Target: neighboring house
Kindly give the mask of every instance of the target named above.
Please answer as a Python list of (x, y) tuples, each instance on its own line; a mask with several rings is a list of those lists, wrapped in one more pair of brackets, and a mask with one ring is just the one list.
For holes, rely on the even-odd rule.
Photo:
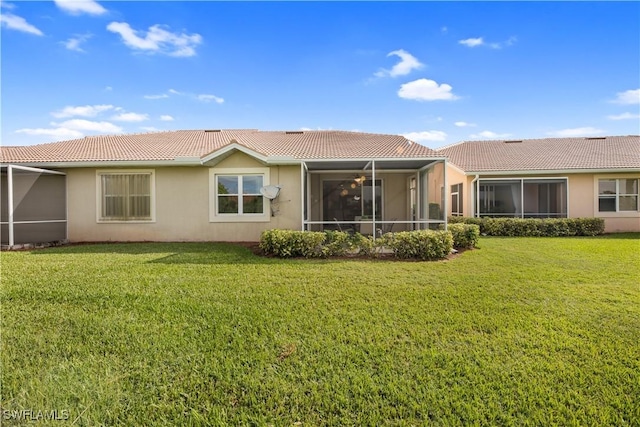
[(399, 136), (337, 131), (193, 130), (95, 137), (31, 146), (1, 148), (2, 178), (1, 240), (3, 245), (68, 239), (73, 242), (104, 241), (258, 241), (261, 231), (274, 228), (314, 230), (332, 229), (353, 229), (366, 234), (422, 228), (437, 228), (446, 223), (446, 161), (441, 154)]
[(640, 231), (640, 136), (610, 136), (586, 138), (551, 138), (543, 139), (461, 142), (436, 151), (448, 159), (448, 214), (481, 217), (559, 218), (592, 217), (605, 218), (605, 232)]

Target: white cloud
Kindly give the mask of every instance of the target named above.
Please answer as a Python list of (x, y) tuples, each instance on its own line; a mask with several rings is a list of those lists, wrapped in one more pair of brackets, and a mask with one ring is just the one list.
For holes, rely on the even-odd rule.
[(458, 43), (466, 46), (471, 48), (475, 47), (482, 46), (488, 47), (492, 49), (501, 49), (506, 46), (512, 46), (517, 42), (517, 38), (514, 36), (512, 36), (503, 42), (485, 42), (483, 37), (463, 39), (458, 41)]
[(60, 128), (64, 128), (79, 131), (87, 131), (103, 133), (122, 133), (124, 129), (109, 122), (103, 121), (98, 122), (81, 119), (72, 119), (60, 123), (52, 122), (51, 125), (53, 126), (57, 126)]
[(636, 119), (640, 119), (640, 114), (635, 114), (627, 112), (617, 115), (610, 115), (606, 117), (610, 120), (619, 120)]
[(12, 10), (16, 8), (17, 7), (13, 4), (2, 1), (0, 1), (0, 8), (6, 8), (4, 9)]
[(405, 99), (409, 99), (421, 101), (446, 100), (454, 100), (459, 98), (451, 92), (452, 88), (449, 84), (439, 84), (432, 80), (423, 78), (408, 83), (402, 84), (398, 92), (398, 96)]
[(556, 131), (548, 132), (548, 134), (553, 136), (560, 137), (574, 137), (585, 136), (596, 135), (600, 134), (604, 132), (604, 130), (592, 127), (581, 127), (579, 128), (572, 128), (564, 129)]
[(210, 94), (196, 94), (185, 92), (180, 91), (170, 88), (167, 93), (154, 95), (144, 95), (144, 99), (160, 99), (169, 98), (171, 93), (171, 95), (184, 96), (206, 103), (213, 102), (220, 104), (224, 103), (224, 99), (220, 97)]
[(629, 90), (622, 92), (618, 92), (615, 100), (611, 101), (614, 103), (629, 105), (636, 104), (640, 104), (640, 89), (636, 89), (634, 90)]
[(220, 104), (224, 103), (224, 99), (216, 96), (215, 95), (205, 94), (200, 94), (195, 96), (199, 101), (208, 102), (214, 101), (219, 104)]
[(94, 0), (54, 0), (57, 6), (62, 10), (70, 14), (75, 15), (79, 15), (85, 13), (91, 15), (101, 15), (107, 12), (107, 10)]
[(441, 33), (446, 34), (448, 31), (448, 27), (446, 26), (442, 26), (441, 29)]
[(160, 118), (160, 120), (165, 121), (172, 121), (175, 119), (170, 115), (161, 115)]
[(88, 117), (96, 117), (99, 113), (113, 109), (114, 109), (113, 105), (86, 105), (84, 106), (67, 106), (62, 109), (63, 110), (52, 112), (51, 115), (57, 118), (66, 118), (75, 116)]
[(478, 37), (480, 38), (471, 38), (457, 41), (459, 42), (457, 43), (464, 45), (468, 47), (473, 47), (480, 46), (484, 44), (484, 41), (482, 37)]
[(160, 94), (158, 95), (144, 95), (144, 98), (147, 99), (151, 99), (151, 100), (168, 98), (169, 96), (166, 94)]
[(110, 31), (119, 34), (122, 38), (124, 43), (132, 49), (149, 53), (160, 53), (177, 57), (188, 57), (196, 55), (195, 47), (202, 42), (202, 37), (198, 34), (172, 33), (164, 29), (159, 25), (150, 26), (148, 31), (137, 31), (131, 28), (129, 24), (124, 22), (112, 22), (106, 27)]
[(469, 136), (473, 139), (496, 139), (505, 138), (510, 136), (512, 135), (508, 133), (504, 133), (500, 134), (492, 131), (485, 130), (485, 131), (480, 132), (477, 134), (473, 134)]
[(62, 140), (66, 139), (79, 138), (83, 136), (84, 134), (78, 131), (61, 127), (57, 128), (29, 128), (19, 129), (14, 132), (21, 133), (29, 135), (38, 136), (47, 136), (52, 138), (56, 140)]
[(158, 131), (160, 130), (156, 128), (151, 126), (143, 126), (139, 128), (145, 131), (152, 132)]
[(476, 125), (477, 124), (471, 123), (470, 123), (463, 121), (458, 121), (453, 124), (457, 127), (475, 127)]
[(50, 124), (53, 128), (25, 128), (17, 130), (14, 132), (37, 136), (46, 136), (56, 140), (80, 138), (84, 136), (86, 132), (109, 133), (123, 133), (123, 128), (104, 121), (99, 122), (80, 119), (72, 119), (60, 123), (52, 122)]
[(104, 89), (104, 91), (109, 92), (110, 92), (114, 89), (110, 86), (106, 86)]
[(139, 122), (144, 121), (149, 119), (149, 118), (148, 114), (143, 114), (130, 112), (128, 113), (122, 113), (111, 117), (111, 120), (127, 122)]
[(383, 69), (373, 74), (377, 77), (383, 77), (387, 76), (394, 77), (406, 75), (413, 71), (424, 67), (424, 64), (420, 63), (414, 56), (402, 49), (390, 52), (387, 56), (398, 56), (401, 60), (389, 70)]
[(90, 34), (86, 34), (84, 35), (76, 35), (70, 38), (66, 41), (61, 43), (69, 50), (81, 52), (86, 52), (79, 46), (93, 36)]
[[(4, 27), (8, 29), (19, 31), (40, 36), (44, 35), (41, 30), (29, 23), (23, 18), (8, 12), (4, 12), (0, 14), (0, 26)], [(8, 7), (3, 3), (3, 8), (11, 9), (14, 6)]]
[(404, 137), (412, 141), (418, 142), (429, 141), (445, 141), (447, 136), (446, 132), (435, 130), (430, 131), (412, 132), (403, 134)]

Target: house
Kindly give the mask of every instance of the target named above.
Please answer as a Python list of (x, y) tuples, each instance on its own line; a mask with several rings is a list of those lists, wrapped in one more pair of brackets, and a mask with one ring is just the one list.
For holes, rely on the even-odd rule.
[(439, 155), (448, 158), (447, 182), (448, 214), (481, 217), (560, 218), (589, 217), (602, 217), (605, 222), (605, 232), (640, 231), (640, 136), (608, 136), (584, 138), (554, 138), (519, 140), (465, 141), (438, 150)]
[(310, 230), (351, 229), (367, 234), (424, 228), (437, 228), (446, 223), (446, 159), (440, 154), (401, 136), (335, 131), (188, 130), (111, 136), (96, 136), (35, 146), (1, 147), (1, 242), (6, 245), (67, 239), (73, 242), (108, 241), (258, 241), (261, 231), (276, 228)]

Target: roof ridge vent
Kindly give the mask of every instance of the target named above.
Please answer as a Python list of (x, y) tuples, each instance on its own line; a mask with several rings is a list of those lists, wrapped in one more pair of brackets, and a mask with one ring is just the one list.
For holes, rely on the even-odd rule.
[(304, 131), (285, 131), (285, 134), (289, 135), (298, 134), (304, 134)]
[(221, 130), (219, 129), (215, 129), (213, 130), (204, 130), (205, 133), (212, 132), (221, 132)]
[(502, 142), (507, 143), (521, 143), (524, 141), (522, 140), (505, 140)]
[(585, 140), (605, 140), (608, 138), (604, 137), (585, 137)]

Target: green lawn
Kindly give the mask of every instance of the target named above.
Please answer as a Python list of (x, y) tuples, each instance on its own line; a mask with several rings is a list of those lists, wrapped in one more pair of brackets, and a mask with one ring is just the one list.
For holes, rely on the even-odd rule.
[[(294, 425), (536, 425), (640, 425), (640, 233), (589, 238), (480, 238), (480, 248), (443, 262), (417, 262), (345, 260), (283, 260), (262, 258), (241, 247), (223, 244), (120, 244), (76, 246), (1, 254), (1, 365), (3, 410), (68, 411), (69, 419), (52, 425)], [(4, 412), (4, 425), (17, 424)]]

